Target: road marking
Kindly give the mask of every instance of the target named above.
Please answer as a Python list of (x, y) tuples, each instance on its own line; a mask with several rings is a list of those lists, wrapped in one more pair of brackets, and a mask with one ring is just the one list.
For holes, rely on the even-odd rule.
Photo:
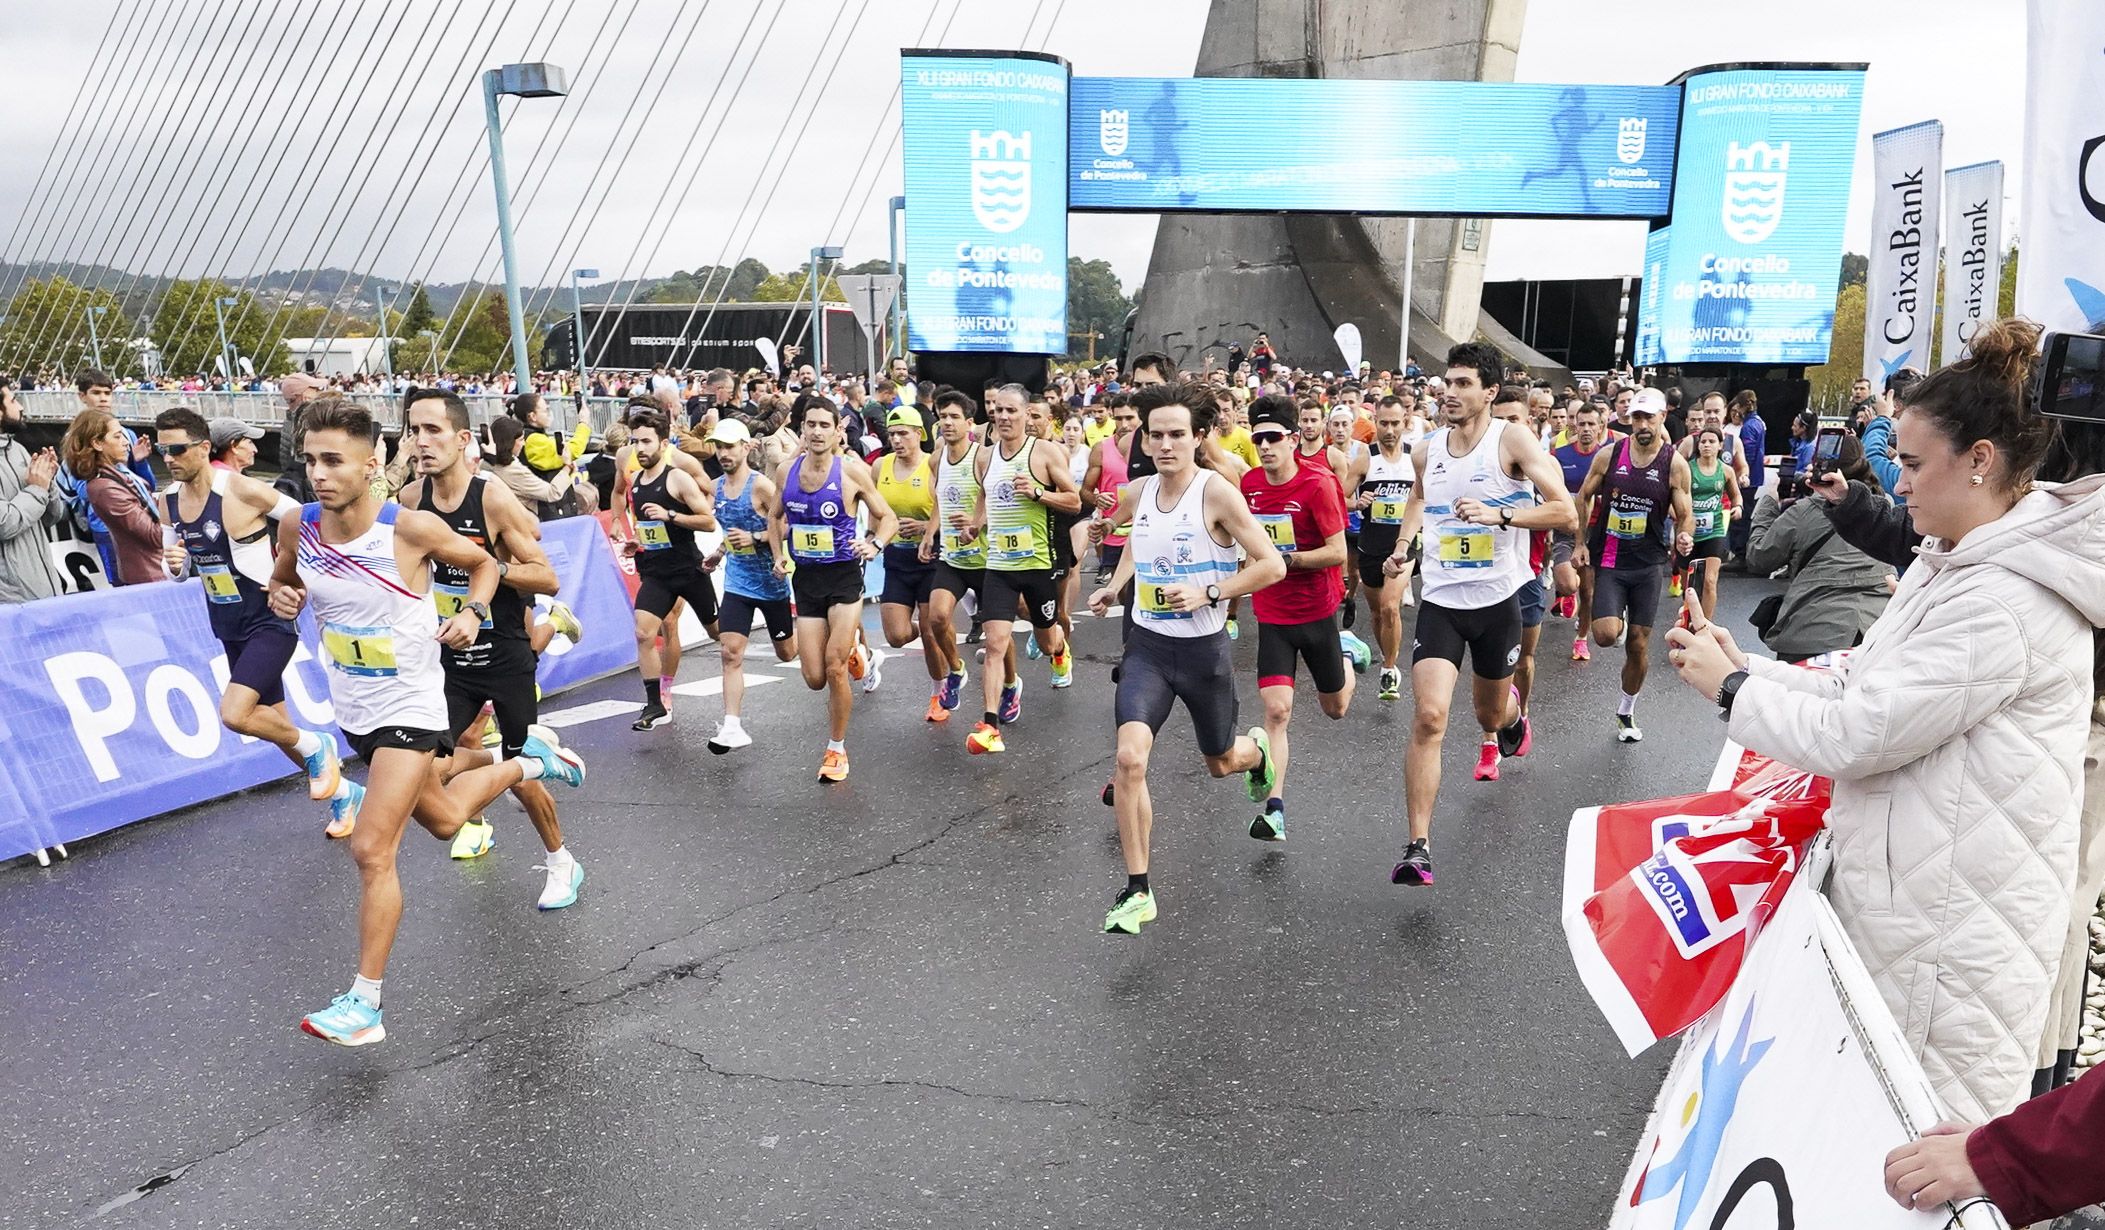
[[(591, 702), (543, 713), (539, 719), (541, 723), (559, 729), (612, 718), (633, 715), (641, 710), (643, 704), (639, 701), (609, 699)], [(717, 677), (677, 685), (671, 690), (675, 695), (691, 697), (714, 697), (722, 693), (722, 678)], [(781, 681), (770, 677), (749, 677), (747, 681), (748, 690)]]

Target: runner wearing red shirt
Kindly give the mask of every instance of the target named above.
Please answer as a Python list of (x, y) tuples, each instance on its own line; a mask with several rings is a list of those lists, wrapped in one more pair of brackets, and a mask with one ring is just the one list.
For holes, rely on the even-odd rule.
[(1252, 412), (1250, 430), (1262, 466), (1243, 475), (1240, 486), (1254, 516), (1287, 565), (1285, 578), (1251, 595), (1259, 630), (1258, 669), (1265, 724), (1276, 774), (1263, 809), (1249, 827), (1251, 837), (1271, 842), (1285, 840), (1284, 782), (1288, 763), (1287, 730), (1293, 709), (1296, 661), (1305, 662), (1317, 689), (1320, 708), (1330, 719), (1341, 719), (1348, 711), (1355, 685), (1354, 674), (1366, 671), (1373, 655), (1365, 642), (1339, 628), (1338, 613), (1343, 597), (1346, 518), (1341, 488), (1330, 469), (1302, 465), (1296, 454), (1293, 407), (1283, 399), (1263, 398)]

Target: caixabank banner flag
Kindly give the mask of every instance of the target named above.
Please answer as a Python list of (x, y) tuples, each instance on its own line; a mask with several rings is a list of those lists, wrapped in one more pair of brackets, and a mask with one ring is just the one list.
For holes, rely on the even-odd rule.
[(1930, 370), (1938, 259), (1943, 127), (1938, 121), (1927, 121), (1873, 135), (1873, 199), (1867, 280), (1862, 374), (1879, 390), (1895, 372), (1907, 367), (1926, 374)]
[(1067, 175), (1069, 67), (1058, 57), (1021, 52), (958, 52), (903, 50), (902, 107), (909, 349), (923, 351), (1059, 354), (1067, 352)]
[(2095, 332), (2105, 327), (2105, 5), (2092, 0), (2030, 0), (2021, 235), (2023, 250), (2019, 268), (2015, 310), (2052, 330)]
[(1652, 218), (1668, 213), (1680, 94), (1675, 87), (1394, 80), (1219, 78), (1079, 78), (1073, 82), (1068, 161), (1071, 205), (1076, 210), (1324, 212), (1433, 215)]
[(1943, 290), (1941, 341), (1935, 364), (1941, 366), (1965, 357), (1978, 326), (1997, 315), (2002, 272), (2002, 206), (2005, 172), (2002, 162), (1986, 162), (1953, 169), (1945, 176), (1944, 207), (1948, 227)]
[(1863, 65), (1783, 69), (1737, 68), (1698, 70), (1685, 77), (1670, 234), (1655, 319), (1640, 318), (1640, 331), (1655, 330), (1660, 363), (1717, 362), (1824, 363), (1828, 356), (1863, 89)]

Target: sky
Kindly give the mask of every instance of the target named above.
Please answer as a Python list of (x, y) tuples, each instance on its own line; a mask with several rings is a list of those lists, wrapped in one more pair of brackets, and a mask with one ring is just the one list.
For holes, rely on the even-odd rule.
[[(549, 59), (570, 71), (570, 99), (504, 100), (523, 282), (547, 285), (573, 266), (596, 266), (604, 277), (654, 275), (753, 255), (779, 270), (800, 264), (814, 244), (842, 243), (850, 263), (886, 255), (886, 200), (900, 191), (896, 91), (900, 46), (1045, 49), (1068, 58), (1077, 75), (1185, 76), (1192, 72), (1208, 5), (1199, 0), (324, 0), (7, 0), (0, 49), (7, 65), (7, 122), (0, 131), (0, 260), (61, 257), (192, 276), (335, 264), (384, 278), (449, 281), (500, 276), (474, 68), (519, 59)], [(1661, 84), (1687, 68), (1724, 61), (1862, 61), (1870, 64), (1846, 248), (1867, 249), (1871, 133), (1927, 119), (1944, 120), (1946, 167), (1999, 158), (2009, 163), (2006, 227), (2018, 217), (2025, 17), (2021, 0), (1528, 0), (1518, 80)], [(1496, 222), (1487, 251), (1492, 278), (1630, 276), (1641, 264), (1644, 223)], [(1151, 215), (1075, 215), (1070, 252), (1109, 260), (1130, 292), (1144, 275), (1157, 222)]]

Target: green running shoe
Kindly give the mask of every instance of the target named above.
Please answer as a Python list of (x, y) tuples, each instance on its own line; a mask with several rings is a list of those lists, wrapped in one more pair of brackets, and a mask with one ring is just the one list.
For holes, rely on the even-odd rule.
[(1142, 925), (1157, 918), (1157, 907), (1151, 892), (1131, 891), (1122, 893), (1106, 916), (1103, 929), (1106, 934), (1137, 935)]
[(1248, 734), (1258, 746), (1261, 756), (1260, 765), (1246, 772), (1247, 789), (1250, 800), (1261, 803), (1269, 798), (1278, 779), (1277, 765), (1272, 757), (1268, 736), (1263, 727), (1257, 726), (1249, 729)]
[(1268, 809), (1262, 812), (1252, 821), (1248, 831), (1251, 837), (1258, 840), (1270, 842), (1282, 842), (1286, 840), (1286, 817), (1283, 807), (1279, 809)]

